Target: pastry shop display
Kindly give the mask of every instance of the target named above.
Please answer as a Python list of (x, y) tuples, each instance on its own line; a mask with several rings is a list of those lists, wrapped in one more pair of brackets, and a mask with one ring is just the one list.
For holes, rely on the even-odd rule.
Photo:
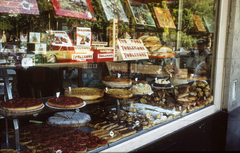
[(156, 87), (171, 87), (171, 82), (169, 80), (163, 79), (155, 79), (153, 86)]
[(83, 104), (84, 106), (84, 103), (82, 99), (81, 98), (73, 97), (52, 97), (54, 98), (49, 98), (48, 101), (48, 105), (53, 107), (60, 108), (77, 108), (82, 106)]
[(41, 100), (29, 98), (16, 98), (8, 100), (5, 103), (4, 101), (0, 103), (0, 105), (1, 109), (9, 111), (18, 112), (26, 111), (30, 111), (39, 109), (43, 107), (43, 102)]
[(131, 90), (125, 89), (107, 89), (109, 90), (105, 90), (105, 92), (108, 96), (116, 98), (129, 98), (133, 96), (133, 94)]
[(68, 127), (77, 127), (84, 126), (89, 122), (91, 121), (91, 116), (85, 113), (79, 112), (67, 111), (63, 111), (65, 112), (58, 112), (54, 114), (54, 116), (48, 118), (48, 119), (47, 123), (53, 126)]
[(103, 83), (104, 84), (109, 87), (122, 88), (128, 87), (132, 85), (132, 83), (131, 79), (125, 78), (119, 78), (115, 76), (105, 76), (102, 81)]
[(84, 100), (92, 100), (97, 99), (103, 97), (104, 93), (105, 92), (101, 89), (95, 88), (86, 87), (83, 87), (79, 88), (72, 88), (70, 92), (69, 89), (65, 90), (65, 96), (68, 97), (76, 97), (80, 98)]
[(131, 87), (131, 92), (132, 90), (133, 94), (139, 95), (148, 94), (152, 92), (152, 88), (151, 87), (148, 83), (147, 81), (134, 81), (133, 84), (132, 89)]

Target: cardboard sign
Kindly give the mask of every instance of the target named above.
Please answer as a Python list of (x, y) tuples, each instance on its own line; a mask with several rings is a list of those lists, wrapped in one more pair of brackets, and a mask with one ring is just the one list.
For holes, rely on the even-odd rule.
[(97, 46), (101, 47), (99, 46), (105, 47), (103, 46), (108, 46), (108, 42), (104, 42), (96, 41), (92, 41), (92, 46), (96, 47), (94, 46), (99, 47)]
[(76, 28), (76, 45), (79, 46), (86, 46), (90, 47), (91, 45), (92, 37), (91, 28), (77, 27)]
[(98, 47), (94, 49), (94, 61), (97, 62), (102, 62), (113, 61), (114, 55), (114, 48), (112, 47)]
[(86, 45), (86, 47), (82, 46), (74, 46), (74, 49), (75, 53), (80, 53), (87, 52), (91, 51), (91, 47), (87, 47)]
[(118, 44), (123, 45), (133, 45), (140, 46), (144, 46), (144, 45), (141, 39), (118, 39)]
[(54, 34), (54, 42), (50, 45), (57, 46), (73, 46), (73, 44), (69, 35), (64, 31), (54, 31), (50, 30), (52, 31), (48, 30), (50, 31), (45, 31), (50, 34)]
[(90, 53), (82, 54), (72, 54), (72, 60), (74, 61), (78, 61), (82, 62), (86, 61), (87, 63), (87, 60), (93, 60), (93, 52), (88, 52)]

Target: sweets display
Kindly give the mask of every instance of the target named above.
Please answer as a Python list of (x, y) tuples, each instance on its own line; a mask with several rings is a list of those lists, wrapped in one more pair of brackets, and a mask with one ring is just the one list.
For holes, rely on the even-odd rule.
[(54, 98), (49, 98), (48, 101), (48, 105), (51, 106), (59, 108), (76, 108), (82, 106), (84, 104), (82, 99), (81, 98), (71, 97), (52, 97)]
[(0, 107), (4, 110), (11, 111), (15, 111), (19, 112), (24, 111), (29, 111), (38, 109), (42, 107), (43, 107), (43, 102), (41, 100), (29, 98), (16, 98), (8, 100), (6, 102), (2, 102), (0, 103)]
[(76, 97), (80, 98), (84, 100), (92, 100), (97, 99), (103, 97), (104, 93), (105, 92), (101, 89), (95, 88), (85, 87), (82, 87), (78, 88), (72, 88), (70, 92), (69, 89), (65, 90), (65, 96), (68, 97)]
[(169, 80), (163, 79), (155, 79), (154, 86), (157, 87), (171, 87), (171, 82)]

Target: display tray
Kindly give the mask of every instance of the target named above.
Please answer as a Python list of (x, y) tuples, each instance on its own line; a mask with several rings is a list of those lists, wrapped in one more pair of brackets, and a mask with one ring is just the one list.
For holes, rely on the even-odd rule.
[(30, 115), (38, 113), (42, 111), (42, 109), (46, 106), (43, 104), (44, 105), (40, 108), (34, 110), (24, 111), (8, 111), (1, 108), (0, 109), (0, 113), (6, 116), (19, 116)]
[(154, 93), (153, 90), (152, 92), (141, 94), (137, 94), (133, 93), (133, 96), (137, 96), (150, 95)]
[(151, 83), (152, 88), (154, 88), (158, 90), (165, 89), (170, 89), (174, 88), (174, 85), (171, 85), (171, 87), (157, 87), (152, 84)]
[(85, 106), (86, 106), (86, 102), (84, 101), (83, 100), (83, 105), (79, 107), (71, 108), (62, 108), (51, 106), (50, 106), (47, 101), (45, 104), (45, 105), (49, 107), (50, 108), (62, 110), (72, 110), (81, 108)]

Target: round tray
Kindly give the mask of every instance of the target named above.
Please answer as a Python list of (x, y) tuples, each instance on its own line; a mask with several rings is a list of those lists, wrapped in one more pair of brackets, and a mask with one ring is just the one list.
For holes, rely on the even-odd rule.
[(172, 87), (155, 87), (152, 83), (152, 87), (159, 90), (164, 89), (171, 89), (175, 87), (172, 85), (170, 86)]
[(64, 110), (72, 110), (84, 107), (85, 105), (86, 107), (86, 103), (87, 102), (83, 101), (84, 104), (82, 106), (73, 108), (60, 108), (52, 106), (49, 105), (48, 102), (45, 103), (47, 107), (48, 106), (50, 108)]
[(11, 111), (5, 110), (1, 108), (0, 107), (0, 111), (3, 111), (7, 113), (14, 113), (12, 114), (25, 113), (34, 112), (42, 109), (46, 106), (43, 104), (44, 105), (40, 108), (32, 110), (26, 111)]

